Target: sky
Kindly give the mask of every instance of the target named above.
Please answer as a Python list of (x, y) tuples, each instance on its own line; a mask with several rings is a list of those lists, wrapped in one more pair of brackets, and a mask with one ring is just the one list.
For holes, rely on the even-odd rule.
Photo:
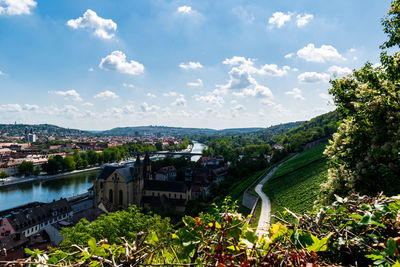
[(117, 0), (0, 0), (0, 123), (53, 124), (64, 127), (88, 130), (103, 130), (117, 127), (151, 125), (223, 129), (245, 127), (264, 127), (292, 121), (306, 120), (335, 109), (328, 91), (331, 79), (348, 75), (352, 70), (362, 67), (367, 61), (375, 64), (379, 63), (380, 46), (386, 39), (380, 23), (390, 5), (390, 0), (342, 0), (328, 1), (306, 0), (252, 0), (176, 0)]

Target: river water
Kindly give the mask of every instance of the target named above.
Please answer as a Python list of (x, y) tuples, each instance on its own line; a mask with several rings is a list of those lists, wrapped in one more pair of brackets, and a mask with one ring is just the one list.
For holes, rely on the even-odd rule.
[(21, 184), (0, 189), (0, 211), (11, 208), (31, 202), (37, 201), (42, 202), (51, 202), (51, 201), (74, 196), (84, 193), (91, 187), (99, 171), (97, 170), (83, 173), (68, 175), (52, 180), (31, 183)]
[[(50, 202), (62, 198), (66, 198), (78, 195), (86, 192), (92, 185), (99, 171), (92, 171), (83, 173), (64, 176), (53, 180), (22, 184), (4, 188), (0, 188), (0, 211), (11, 208), (31, 202), (37, 201), (42, 202)], [(194, 141), (194, 145), (192, 151), (194, 153), (201, 153), (205, 145)], [(190, 159), (195, 162), (201, 157), (199, 156), (194, 156)]]

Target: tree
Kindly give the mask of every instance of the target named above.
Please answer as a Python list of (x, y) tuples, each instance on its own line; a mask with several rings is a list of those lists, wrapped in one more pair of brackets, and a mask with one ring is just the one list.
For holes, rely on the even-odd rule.
[[(387, 194), (397, 194), (400, 189), (399, 179), (400, 175), (400, 70), (400, 53), (396, 52), (393, 56), (383, 52), (381, 56), (381, 67), (374, 68), (369, 62), (359, 70), (353, 72), (352, 76), (331, 81), (332, 87), (329, 92), (334, 96), (334, 101), (342, 118), (338, 131), (334, 136), (333, 140), (325, 152), (329, 156), (330, 162), (329, 177), (328, 181), (323, 187), (325, 196), (332, 199), (333, 194), (346, 195), (352, 190), (365, 194), (373, 195), (382, 191)], [(389, 12), (389, 16), (383, 22), (385, 32), (389, 34), (390, 40), (384, 44), (384, 48), (400, 44), (400, 38), (396, 35), (400, 33), (399, 6), (400, 1), (394, 1)]]
[(33, 162), (29, 161), (24, 161), (18, 166), (18, 170), (20, 174), (27, 176), (32, 174), (34, 169)]
[(38, 166), (35, 167), (33, 172), (35, 176), (38, 176), (40, 173), (41, 172), (41, 168)]
[(0, 173), (0, 179), (4, 179), (8, 177), (9, 177), (7, 173), (3, 171), (1, 172)]
[(160, 142), (158, 142), (155, 144), (157, 151), (162, 151), (163, 149), (163, 144)]
[(76, 164), (73, 157), (68, 155), (64, 157), (63, 162), (63, 170), (66, 171), (70, 171), (75, 170)]

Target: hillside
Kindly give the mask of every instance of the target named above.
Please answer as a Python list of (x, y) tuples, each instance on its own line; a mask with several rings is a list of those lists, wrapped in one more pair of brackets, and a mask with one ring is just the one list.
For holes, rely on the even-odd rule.
[(137, 127), (119, 127), (104, 131), (98, 133), (108, 135), (119, 135), (134, 136), (137, 132), (140, 136), (147, 135), (157, 135), (166, 136), (170, 135), (174, 136), (181, 135), (194, 135), (198, 134), (202, 135), (225, 134), (245, 133), (257, 131), (263, 128), (237, 128), (218, 130), (206, 128), (190, 128), (178, 127), (156, 126), (139, 126)]
[(278, 215), (283, 212), (287, 208), (297, 214), (302, 214), (308, 211), (312, 210), (314, 202), (316, 199), (320, 191), (320, 184), (327, 180), (327, 169), (326, 160), (323, 154), (326, 145), (320, 145), (300, 153), (295, 157), (284, 163), (281, 166), (264, 186), (263, 190), (268, 197), (270, 198), (272, 206), (271, 214)]
[(0, 124), (0, 135), (7, 134), (11, 136), (17, 135), (21, 136), (24, 135), (26, 130), (31, 131), (39, 136), (47, 135), (45, 136), (66, 136), (70, 135), (79, 136), (90, 135), (90, 132), (74, 129), (65, 128), (49, 124), (40, 124), (36, 125), (22, 124)]

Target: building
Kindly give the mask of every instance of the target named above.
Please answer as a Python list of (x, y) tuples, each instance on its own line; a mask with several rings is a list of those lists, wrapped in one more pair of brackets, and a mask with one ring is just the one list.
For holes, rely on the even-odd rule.
[(181, 182), (164, 180), (152, 180), (151, 162), (149, 156), (147, 155), (142, 163), (138, 155), (138, 157), (134, 165), (129, 167), (114, 165), (105, 165), (100, 173), (95, 180), (94, 185), (95, 206), (107, 212), (111, 212), (121, 209), (126, 209), (129, 205), (134, 204), (140, 207), (150, 208), (155, 207), (174, 207), (176, 212), (181, 213), (184, 211), (185, 204), (187, 200), (191, 199), (191, 195), (190, 186), (187, 186), (185, 182)]
[(155, 180), (164, 181), (175, 181), (177, 176), (176, 168), (173, 166), (168, 166), (162, 168), (155, 173)]

